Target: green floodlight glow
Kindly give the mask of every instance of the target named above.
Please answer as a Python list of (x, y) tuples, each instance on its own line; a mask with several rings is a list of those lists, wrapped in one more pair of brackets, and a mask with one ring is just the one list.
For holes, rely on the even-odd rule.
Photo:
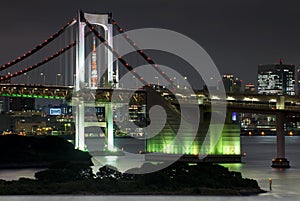
[(215, 147), (211, 149), (210, 154), (214, 154), (231, 155), (240, 155), (240, 129), (239, 125), (229, 124), (225, 124), (223, 129), (221, 137)]
[[(147, 152), (154, 152), (172, 154), (180, 154), (195, 155), (204, 154), (200, 153), (202, 144), (204, 139), (198, 138), (194, 141), (188, 137), (184, 139), (182, 143), (174, 142), (174, 134), (168, 133), (169, 132), (164, 133), (163, 130), (161, 133), (147, 140)], [(240, 144), (240, 129), (239, 125), (229, 124), (225, 124), (220, 138), (218, 139), (214, 139), (212, 134), (210, 137), (211, 142), (209, 147), (205, 147), (205, 152), (211, 155), (241, 155)], [(214, 133), (214, 128), (213, 124), (212, 127), (211, 132)], [(221, 125), (214, 125), (219, 126)]]
[(15, 97), (31, 98), (37, 98), (52, 99), (62, 99), (66, 98), (62, 96), (52, 96), (46, 95), (42, 96), (44, 95), (28, 94), (13, 94), (5, 93), (1, 93), (0, 96)]
[(218, 165), (221, 165), (227, 168), (231, 171), (236, 171), (240, 172), (242, 170), (243, 164), (241, 163), (226, 163), (222, 164), (222, 163)]

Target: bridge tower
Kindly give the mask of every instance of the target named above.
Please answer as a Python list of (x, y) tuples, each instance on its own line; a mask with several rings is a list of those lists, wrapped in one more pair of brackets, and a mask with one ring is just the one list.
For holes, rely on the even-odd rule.
[[(274, 159), (272, 159), (272, 167), (275, 168), (288, 168), (290, 167), (290, 163), (289, 162), (285, 156), (285, 143), (284, 124), (284, 115), (283, 111), (279, 111), (276, 115), (276, 126), (277, 146), (277, 157)], [(284, 110), (285, 108), (285, 100), (284, 96), (278, 96), (277, 98), (276, 105), (276, 109), (280, 110)]]
[[(76, 58), (76, 69), (74, 85), (76, 95), (73, 98), (73, 103), (75, 106), (75, 130), (76, 128), (75, 137), (75, 148), (82, 150), (86, 150), (85, 141), (84, 131), (85, 119), (85, 102), (80, 92), (88, 91), (96, 93), (96, 90), (100, 85), (99, 81), (102, 76), (104, 81), (103, 87), (107, 88), (111, 88), (114, 82), (113, 55), (107, 48), (104, 49), (104, 53), (101, 57), (102, 63), (104, 64), (101, 68), (101, 72), (97, 68), (97, 55), (96, 44), (95, 40), (93, 41), (92, 60), (92, 66), (87, 67), (85, 62), (86, 60), (85, 55), (86, 51), (85, 44), (85, 32), (86, 24), (84, 18), (91, 24), (101, 26), (104, 30), (104, 37), (107, 42), (109, 46), (113, 47), (113, 25), (111, 22), (111, 13), (102, 14), (98, 14), (84, 13), (80, 11), (78, 12), (77, 29), (77, 35)], [(113, 119), (111, 103), (107, 103), (105, 106), (106, 125), (105, 134), (107, 138), (107, 146), (108, 150), (114, 150), (113, 133)], [(106, 72), (103, 75), (99, 74), (102, 72)], [(116, 75), (116, 82), (118, 82), (118, 78)]]

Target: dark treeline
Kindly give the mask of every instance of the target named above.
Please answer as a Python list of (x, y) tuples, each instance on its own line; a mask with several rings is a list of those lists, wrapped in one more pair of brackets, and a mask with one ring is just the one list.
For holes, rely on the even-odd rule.
[(140, 168), (131, 169), (124, 173), (119, 172), (115, 167), (105, 166), (101, 167), (95, 175), (91, 168), (91, 157), (89, 153), (76, 150), (72, 144), (61, 138), (52, 136), (39, 138), (33, 137), (25, 137), (14, 135), (8, 135), (6, 136), (0, 136), (0, 167), (14, 167), (18, 168), (23, 167), (44, 165), (49, 169), (35, 173), (35, 179), (30, 179), (22, 178), (17, 181), (10, 181), (0, 180), (0, 195), (39, 195), (72, 194), (107, 195), (124, 194), (131, 194), (156, 195), (160, 194), (199, 195), (238, 195), (257, 194), (263, 192), (259, 187), (257, 182), (251, 179), (243, 178), (239, 172), (232, 172), (223, 166), (205, 163), (200, 163), (190, 164), (183, 162), (177, 162), (159, 171), (146, 174), (129, 174), (131, 173), (143, 172), (142, 170), (160, 169), (150, 163), (146, 163)]
[(0, 137), (0, 168), (11, 168), (34, 167), (47, 167), (54, 162), (61, 161), (79, 163), (87, 163), (91, 166), (91, 157), (88, 152), (84, 152), (74, 149), (73, 144), (59, 137), (54, 136), (38, 137), (33, 137), (14, 135), (5, 135)]
[[(119, 172), (116, 168), (109, 166), (102, 166), (97, 173), (93, 174), (92, 169), (88, 166), (82, 164), (62, 163), (57, 163), (48, 169), (35, 174), (36, 179), (28, 179), (22, 178), (17, 181), (0, 181), (0, 194), (12, 194), (16, 195), (25, 194), (79, 194), (108, 195), (129, 194), (158, 195), (156, 194), (169, 195), (177, 194), (180, 195), (241, 195), (256, 194), (264, 192), (259, 187), (255, 180), (243, 178), (239, 172), (232, 172), (222, 166), (210, 164), (201, 163), (190, 165), (186, 163), (179, 162), (159, 171), (147, 174), (131, 174)], [(151, 166), (151, 164), (145, 164), (144, 166)]]

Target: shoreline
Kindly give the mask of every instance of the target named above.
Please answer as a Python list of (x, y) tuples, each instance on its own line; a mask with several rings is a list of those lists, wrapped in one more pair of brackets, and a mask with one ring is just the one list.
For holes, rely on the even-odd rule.
[(35, 169), (44, 168), (48, 168), (52, 165), (51, 164), (50, 162), (24, 162), (20, 163), (1, 163), (0, 166), (0, 170), (11, 170), (28, 169)]

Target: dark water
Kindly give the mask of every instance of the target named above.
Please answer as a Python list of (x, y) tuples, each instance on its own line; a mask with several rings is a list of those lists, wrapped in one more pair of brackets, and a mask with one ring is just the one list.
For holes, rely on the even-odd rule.
[[(83, 198), (88, 201), (105, 200), (128, 200), (132, 201), (141, 200), (170, 200), (174, 201), (179, 200), (213, 200), (217, 201), (238, 200), (300, 200), (300, 137), (286, 137), (286, 156), (291, 163), (292, 168), (283, 170), (275, 169), (271, 168), (271, 159), (276, 157), (276, 137), (272, 136), (253, 136), (249, 137), (241, 137), (242, 147), (242, 152), (246, 152), (246, 156), (243, 160), (243, 164), (227, 164), (226, 166), (233, 170), (242, 172), (244, 177), (252, 178), (257, 180), (262, 189), (269, 190), (269, 178), (272, 178), (272, 191), (256, 196), (242, 197), (200, 196), (89, 196)], [(114, 156), (108, 157), (96, 157), (95, 161), (96, 165), (101, 165), (104, 163), (116, 166), (121, 170), (125, 170), (132, 167), (133, 163), (137, 166), (143, 162), (143, 157), (140, 157), (137, 162), (135, 155), (118, 157)], [(52, 196), (50, 197), (44, 196), (22, 197), (15, 196), (11, 197), (0, 197), (0, 201), (5, 200), (82, 200), (83, 196)], [(16, 179), (21, 176), (32, 177), (34, 173), (38, 169), (26, 169), (22, 170), (0, 170), (0, 179)], [(92, 144), (99, 146), (94, 140), (89, 144)]]
[(276, 136), (266, 137), (262, 137), (258, 136), (256, 137), (242, 137), (242, 151), (246, 152), (247, 156), (243, 160), (244, 164), (239, 164), (227, 165), (230, 169), (242, 172), (243, 176), (255, 179), (257, 180), (262, 188), (268, 190), (269, 186), (269, 178), (272, 178), (272, 191), (266, 194), (260, 195), (261, 197), (265, 197), (265, 196), (283, 199), (291, 199), (300, 200), (300, 137), (286, 137), (286, 156), (291, 164), (291, 168), (287, 169), (279, 169), (271, 168), (271, 159), (276, 157)]

